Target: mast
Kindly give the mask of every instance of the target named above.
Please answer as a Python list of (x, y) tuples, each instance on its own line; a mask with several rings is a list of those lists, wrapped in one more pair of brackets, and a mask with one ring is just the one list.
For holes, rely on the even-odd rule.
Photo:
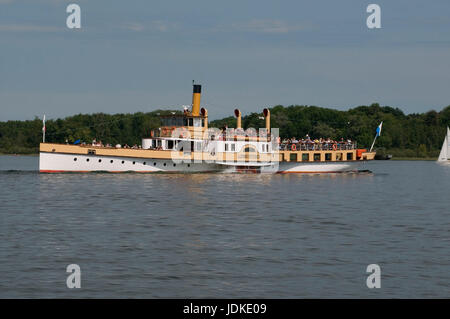
[(42, 132), (43, 134), (43, 143), (45, 143), (45, 135), (46, 131), (45, 120), (45, 115), (44, 113), (43, 122)]
[(381, 131), (383, 122), (382, 120), (380, 124), (377, 128), (376, 131), (376, 135), (374, 139), (370, 149), (369, 152), (372, 152), (373, 147), (377, 138), (377, 137), (381, 135)]

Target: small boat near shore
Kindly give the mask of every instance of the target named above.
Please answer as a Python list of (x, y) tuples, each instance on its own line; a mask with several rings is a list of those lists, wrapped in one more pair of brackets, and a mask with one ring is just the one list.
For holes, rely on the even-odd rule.
[(374, 159), (377, 160), (391, 160), (393, 156), (392, 154), (376, 154)]
[(374, 159), (376, 153), (363, 148), (358, 148), (356, 142), (349, 141), (343, 142), (324, 140), (319, 142), (310, 140), (282, 142), (278, 134), (278, 129), (272, 129), (270, 125), (270, 110), (264, 108), (265, 128), (244, 130), (241, 125), (241, 112), (237, 108), (234, 112), (236, 119), (236, 128), (208, 128), (208, 110), (200, 107), (201, 85), (194, 83), (191, 109), (185, 108), (184, 113), (161, 116), (162, 126), (151, 131), (150, 136), (142, 137), (142, 145), (138, 147), (106, 146), (97, 143), (87, 144), (83, 143), (75, 145), (71, 144), (49, 143), (40, 143), (39, 171), (43, 173), (78, 172), (139, 172), (143, 173), (160, 172), (215, 172), (234, 173), (238, 172), (267, 173), (335, 173), (356, 171), (361, 164)]

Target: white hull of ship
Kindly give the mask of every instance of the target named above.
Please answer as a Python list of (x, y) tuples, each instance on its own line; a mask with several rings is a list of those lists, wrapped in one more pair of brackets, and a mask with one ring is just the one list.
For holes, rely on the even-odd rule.
[(100, 156), (90, 155), (68, 154), (46, 153), (40, 152), (39, 168), (40, 172), (49, 173), (72, 172), (136, 172), (143, 173), (166, 172), (198, 172), (219, 171), (223, 168), (219, 165), (207, 163), (175, 163), (171, 160), (144, 158), (138, 158), (114, 156)]
[(334, 173), (356, 171), (362, 162), (360, 161), (338, 162), (288, 162), (259, 164), (248, 162), (227, 164), (221, 163), (191, 162), (193, 163), (176, 163), (171, 160), (165, 159), (139, 158), (112, 156), (105, 156), (70, 154), (52, 153), (40, 152), (39, 168), (40, 172), (47, 173), (78, 172), (136, 172), (143, 173), (166, 172), (192, 173), (199, 172), (222, 172), (226, 173), (241, 172), (272, 173)]

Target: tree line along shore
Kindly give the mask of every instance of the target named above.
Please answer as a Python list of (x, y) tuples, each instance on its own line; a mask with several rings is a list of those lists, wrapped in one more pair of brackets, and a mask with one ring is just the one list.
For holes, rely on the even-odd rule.
[[(308, 134), (312, 138), (350, 139), (358, 142), (359, 147), (370, 147), (374, 137), (376, 128), (383, 120), (383, 130), (375, 145), (377, 152), (383, 154), (391, 154), (396, 158), (437, 158), (446, 132), (446, 127), (450, 125), (450, 105), (438, 112), (433, 110), (423, 113), (405, 114), (398, 108), (373, 104), (369, 106), (360, 106), (344, 111), (312, 106), (293, 105), (286, 107), (279, 105), (270, 108), (271, 116), (271, 126), (279, 129), (280, 138), (302, 138)], [(140, 144), (142, 137), (149, 136), (151, 130), (161, 126), (160, 116), (180, 111), (157, 110), (148, 113), (120, 114), (80, 114), (60, 119), (46, 121), (46, 141), (58, 143), (72, 143), (78, 140), (89, 142), (95, 139), (112, 144)], [(38, 154), (39, 144), (42, 140), (42, 120), (37, 117), (33, 120), (0, 122), (0, 154)], [(251, 127), (256, 129), (266, 127), (261, 113), (251, 113), (242, 117), (242, 125), (244, 129)], [(222, 119), (211, 121), (209, 127), (236, 127), (236, 119), (231, 116)]]

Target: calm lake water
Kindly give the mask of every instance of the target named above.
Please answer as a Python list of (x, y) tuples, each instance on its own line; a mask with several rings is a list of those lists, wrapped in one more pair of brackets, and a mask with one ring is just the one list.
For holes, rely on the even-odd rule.
[[(240, 298), (244, 297), (301, 298), (305, 297), (412, 298), (450, 297), (450, 167), (423, 161), (381, 161), (368, 163), (365, 168), (373, 173), (320, 175), (154, 174), (38, 174), (38, 157), (18, 157), (0, 156), (0, 297), (5, 298), (82, 298), (86, 297), (139, 298), (173, 297), (178, 298)], [(77, 263), (81, 268), (81, 289), (67, 289), (66, 284), (66, 266)], [(375, 263), (381, 267), (381, 289), (368, 289), (366, 285), (366, 266)]]

